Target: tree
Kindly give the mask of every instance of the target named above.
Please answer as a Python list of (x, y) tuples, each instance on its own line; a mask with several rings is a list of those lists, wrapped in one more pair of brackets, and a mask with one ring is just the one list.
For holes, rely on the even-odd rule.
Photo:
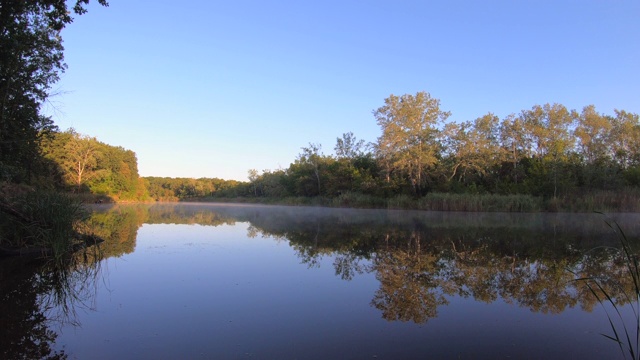
[(522, 122), (531, 138), (534, 152), (540, 159), (549, 156), (556, 159), (566, 154), (570, 150), (573, 143), (569, 129), (577, 115), (576, 111), (570, 111), (562, 105), (558, 104), (546, 104), (542, 106), (536, 105), (530, 110), (523, 110), (521, 113)]
[(512, 114), (503, 120), (500, 126), (500, 141), (505, 154), (506, 160), (513, 165), (511, 171), (513, 181), (517, 184), (520, 178), (518, 165), (524, 156), (530, 156), (530, 152), (531, 146), (529, 137), (527, 137), (522, 119)]
[(248, 178), (253, 188), (254, 196), (257, 196), (257, 181), (259, 178), (258, 173), (256, 169), (252, 169), (248, 170)]
[(640, 116), (637, 114), (629, 113), (623, 110), (615, 110), (616, 117), (611, 119), (612, 125), (609, 142), (610, 146), (610, 151), (618, 165), (626, 170), (628, 167), (640, 164)]
[(98, 152), (97, 145), (97, 139), (86, 136), (82, 136), (78, 134), (75, 134), (65, 146), (66, 155), (63, 164), (76, 187), (79, 193), (82, 185), (89, 179), (100, 173), (96, 169), (98, 157), (102, 154)]
[(309, 147), (303, 147), (302, 152), (299, 156), (299, 160), (300, 164), (309, 166), (312, 170), (315, 177), (316, 182), (317, 186), (317, 194), (320, 195), (321, 193), (320, 165), (322, 155), (320, 154), (321, 148), (321, 144), (309, 143)]
[(363, 155), (364, 140), (357, 140), (352, 132), (342, 134), (342, 138), (337, 138), (336, 145), (334, 148), (336, 155), (337, 159), (349, 159), (351, 160)]
[(607, 147), (608, 135), (611, 131), (612, 125), (609, 118), (597, 112), (594, 105), (590, 105), (583, 108), (582, 112), (577, 119), (577, 125), (573, 132), (577, 140), (577, 145), (587, 164), (592, 165), (598, 160), (602, 160), (608, 157), (608, 151)]
[(390, 173), (397, 171), (407, 177), (413, 189), (414, 193), (418, 194), (423, 186), (425, 172), (436, 165), (441, 148), (438, 138), (440, 131), (438, 127), (449, 117), (451, 113), (440, 110), (440, 100), (433, 98), (426, 92), (418, 92), (415, 96), (407, 94), (400, 97), (391, 95), (385, 100), (385, 105), (372, 112), (383, 132), (376, 145), (378, 154), (382, 161), (382, 166), (386, 167), (387, 179)]
[(450, 153), (453, 160), (451, 172), (449, 179), (450, 182), (458, 173), (459, 178), (462, 180), (472, 172), (483, 178), (495, 165), (500, 163), (502, 159), (502, 149), (500, 148), (498, 132), (499, 118), (490, 113), (471, 122), (465, 122), (461, 124), (449, 124), (447, 127), (448, 142), (446, 147)]
[(562, 105), (558, 104), (546, 104), (542, 106), (536, 105), (530, 110), (525, 110), (521, 112), (522, 123), (524, 124), (527, 135), (530, 137), (534, 152), (537, 158), (537, 168), (540, 169), (539, 174), (539, 179), (549, 183), (552, 188), (553, 198), (557, 197), (559, 186), (565, 184), (567, 173), (563, 171), (563, 163), (565, 162), (574, 143), (569, 129), (573, 124), (578, 115), (575, 111), (570, 111)]
[[(59, 74), (65, 70), (61, 32), (63, 28), (73, 20), (66, 1), (58, 0), (3, 0), (0, 8), (0, 175), (15, 181), (28, 179), (34, 159), (41, 155), (38, 151), (41, 138), (48, 132), (55, 129), (50, 118), (42, 116), (40, 112), (42, 104), (49, 97), (51, 87), (59, 78)], [(84, 14), (89, 0), (76, 0), (73, 10), (76, 14)], [(101, 5), (108, 6), (106, 0), (97, 0)]]

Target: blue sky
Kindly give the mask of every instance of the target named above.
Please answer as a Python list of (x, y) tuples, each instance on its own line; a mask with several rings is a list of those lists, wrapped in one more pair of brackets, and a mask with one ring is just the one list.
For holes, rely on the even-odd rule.
[(399, 95), (426, 91), (441, 101), (441, 109), (452, 112), (451, 121), (470, 121), (491, 111), (501, 118), (538, 104), (559, 103), (576, 110), (593, 103), (604, 114), (612, 114), (615, 108), (640, 114), (640, 1), (362, 1), (194, 1), (190, 2), (111, 0), (108, 8), (101, 7), (93, 0), (88, 13), (78, 17), (63, 32), (67, 70), (55, 88), (61, 94), (52, 98), (48, 111), (62, 130), (72, 127), (103, 142), (135, 151), (141, 176), (206, 177), (246, 180), (248, 169), (269, 170), (288, 167), (308, 143), (321, 143), (323, 154), (332, 154), (337, 138), (350, 131), (358, 138), (372, 143), (381, 133), (372, 114), (390, 94)]

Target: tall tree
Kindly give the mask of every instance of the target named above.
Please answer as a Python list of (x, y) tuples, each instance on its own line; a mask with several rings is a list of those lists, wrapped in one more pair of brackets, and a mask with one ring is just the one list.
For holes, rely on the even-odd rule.
[(388, 174), (397, 171), (407, 177), (413, 189), (414, 193), (418, 194), (424, 184), (426, 171), (437, 164), (441, 146), (438, 137), (440, 133), (439, 127), (451, 114), (441, 110), (439, 100), (431, 97), (428, 92), (418, 92), (415, 96), (406, 94), (399, 97), (392, 95), (385, 99), (385, 105), (372, 112), (382, 130), (382, 134), (378, 139), (376, 146), (378, 154), (381, 158)]
[(365, 144), (364, 140), (357, 140), (352, 132), (342, 134), (342, 138), (337, 138), (336, 145), (334, 148), (336, 155), (337, 159), (348, 159), (352, 160), (359, 156), (363, 155), (363, 149)]
[(615, 110), (616, 117), (611, 119), (612, 125), (609, 142), (610, 146), (610, 151), (618, 165), (624, 169), (636, 165), (640, 164), (640, 115), (627, 112), (623, 110)]
[(585, 106), (577, 120), (577, 124), (573, 132), (577, 140), (577, 146), (584, 158), (587, 164), (592, 165), (598, 160), (602, 160), (608, 157), (607, 143), (612, 124), (609, 117), (603, 115), (597, 112), (594, 105)]
[(566, 183), (568, 174), (564, 171), (564, 165), (574, 143), (570, 129), (578, 115), (575, 110), (569, 111), (565, 106), (558, 104), (546, 104), (542, 106), (536, 105), (530, 110), (521, 111), (521, 117), (527, 133), (530, 138), (537, 161), (539, 180), (546, 184), (542, 188), (549, 187), (553, 189), (548, 191), (542, 189), (541, 191), (552, 193), (554, 198), (558, 195), (559, 186)]
[[(39, 156), (38, 147), (42, 135), (53, 128), (52, 120), (41, 115), (41, 105), (49, 97), (51, 87), (59, 78), (59, 74), (65, 70), (62, 41), (60, 31), (73, 20), (67, 2), (62, 0), (2, 0), (0, 7), (0, 176), (14, 180), (24, 180), (29, 174), (34, 158)], [(76, 14), (84, 14), (89, 0), (76, 0), (73, 10)], [(108, 6), (106, 0), (97, 0), (101, 5)]]
[(505, 159), (511, 166), (509, 172), (512, 183), (518, 184), (524, 176), (523, 170), (519, 165), (523, 157), (531, 157), (531, 138), (528, 136), (522, 119), (514, 114), (510, 114), (500, 123), (500, 141), (505, 155)]
[(300, 164), (308, 165), (312, 170), (315, 177), (316, 182), (317, 186), (317, 194), (320, 195), (321, 193), (320, 163), (322, 159), (321, 150), (321, 144), (309, 143), (309, 147), (303, 147), (302, 152), (299, 156), (299, 160)]
[(249, 170), (248, 171), (248, 178), (250, 182), (253, 189), (254, 196), (257, 196), (257, 182), (259, 178), (258, 171), (255, 169), (251, 169)]
[(459, 124), (448, 124), (447, 129), (447, 141), (446, 147), (452, 159), (450, 180), (452, 180), (457, 174), (461, 180), (472, 173), (484, 178), (493, 167), (501, 162), (503, 157), (503, 151), (500, 146), (499, 139), (499, 118), (491, 113), (479, 118), (472, 122), (466, 122)]

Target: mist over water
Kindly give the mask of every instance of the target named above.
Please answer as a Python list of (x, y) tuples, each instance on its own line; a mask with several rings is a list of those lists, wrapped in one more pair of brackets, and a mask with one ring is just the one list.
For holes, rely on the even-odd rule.
[(595, 276), (624, 305), (623, 290), (632, 285), (624, 278), (624, 264), (614, 249), (618, 239), (604, 220), (616, 220), (632, 239), (638, 239), (639, 215), (451, 213), (183, 203), (129, 206), (96, 206), (91, 221), (105, 239), (99, 280), (93, 282), (92, 308), (75, 313), (75, 321), (52, 326), (51, 348), (72, 358), (385, 358), (606, 358), (620, 356), (617, 345), (599, 334), (611, 332), (607, 317), (590, 292), (575, 277)]

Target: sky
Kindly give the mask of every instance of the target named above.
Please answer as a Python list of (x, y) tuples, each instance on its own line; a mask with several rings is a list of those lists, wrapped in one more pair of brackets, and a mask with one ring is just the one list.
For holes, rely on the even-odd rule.
[(441, 110), (452, 112), (449, 121), (471, 121), (490, 112), (502, 118), (537, 105), (554, 102), (579, 111), (592, 103), (600, 113), (614, 115), (614, 108), (640, 114), (640, 2), (619, 0), (531, 1), (404, 1), (327, 0), (319, 1), (232, 1), (194, 0), (189, 2), (109, 0), (110, 7), (102, 7), (92, 0), (87, 13), (78, 17), (62, 32), (68, 68), (54, 88), (56, 93), (45, 109), (62, 131), (72, 127), (78, 132), (136, 152), (140, 176), (212, 178), (247, 181), (248, 169), (275, 170), (288, 167), (309, 143), (320, 144), (324, 155), (332, 155), (337, 138), (350, 131), (359, 139), (374, 143), (381, 132), (372, 113), (390, 95), (414, 94), (423, 90), (440, 100)]

